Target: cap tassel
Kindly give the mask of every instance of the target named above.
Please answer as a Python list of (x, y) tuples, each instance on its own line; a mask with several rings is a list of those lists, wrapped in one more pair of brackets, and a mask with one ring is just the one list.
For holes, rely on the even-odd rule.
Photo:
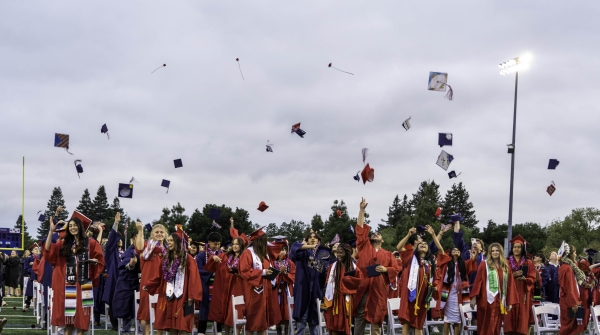
[(152, 74), (161, 68), (166, 67), (166, 64), (162, 64), (164, 65), (160, 66), (150, 73)]
[(241, 75), (242, 79), (245, 80), (242, 72), (241, 66), (239, 60), (239, 58), (236, 58), (236, 60), (238, 63), (239, 70)]
[(221, 229), (222, 228), (221, 225), (217, 224), (215, 220), (213, 220), (212, 225), (214, 227), (218, 229)]
[(332, 67), (332, 63), (329, 63), (328, 67), (338, 70), (338, 71), (352, 75), (354, 75), (354, 74), (340, 69), (333, 66)]
[(68, 147), (69, 146), (65, 147), (65, 151), (71, 155), (73, 155), (73, 153), (69, 152), (69, 148)]
[(448, 86), (448, 90), (445, 96), (445, 98), (446, 98), (450, 101), (454, 100), (453, 99), (453, 90), (451, 86), (447, 84), (446, 85)]
[(108, 139), (110, 140), (110, 137), (108, 131), (106, 134)]

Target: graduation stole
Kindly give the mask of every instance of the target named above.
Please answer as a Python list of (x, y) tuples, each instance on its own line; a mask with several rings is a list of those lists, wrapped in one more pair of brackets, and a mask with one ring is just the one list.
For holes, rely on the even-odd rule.
[[(253, 248), (254, 247), (249, 247), (248, 249), (251, 253), (253, 261), (253, 269), (256, 270), (261, 270), (262, 273), (263, 267), (262, 262), (260, 258), (255, 252)], [(264, 285), (262, 285), (258, 287), (253, 287), (253, 290), (258, 294), (262, 294), (262, 293), (264, 289)]]
[(77, 303), (77, 283), (79, 283), (81, 288), (82, 302), (82, 308), (93, 307), (94, 303), (93, 298), (92, 281), (89, 277), (89, 239), (85, 239), (85, 245), (84, 252), (67, 257), (66, 272), (65, 295), (65, 322), (68, 324), (73, 324)]
[[(334, 296), (336, 288), (335, 283), (335, 279), (338, 275), (336, 269), (337, 261), (332, 264), (332, 268), (327, 280), (326, 287), (324, 303), (327, 308), (334, 306), (333, 315), (339, 314), (339, 309), (336, 301), (334, 301)], [(356, 265), (352, 261), (352, 271), (356, 270)], [(346, 302), (349, 301), (349, 297), (347, 294), (345, 297)]]
[[(416, 290), (416, 295), (414, 307), (414, 315), (418, 315), (418, 311), (420, 310), (419, 303), (419, 297), (422, 293), (421, 289), (424, 283), (426, 284), (427, 290), (425, 298), (425, 308), (429, 310), (429, 302), (431, 298), (432, 294), (432, 287), (430, 279), (429, 281), (429, 277), (431, 270), (431, 266), (430, 262), (425, 260), (420, 260), (423, 265), (423, 274), (421, 282), (418, 286)], [(412, 273), (412, 263), (411, 265), (411, 275)], [(418, 273), (419, 266), (416, 267)], [(410, 301), (410, 294), (409, 299)], [(433, 277), (430, 278), (433, 279)]]
[[(498, 272), (495, 267), (490, 267), (486, 260), (487, 282), (486, 288), (487, 294), (487, 303), (492, 304), (499, 290), (499, 281)], [(503, 270), (503, 278), (504, 278), (501, 292), (500, 307), (501, 314), (507, 314), (506, 305), (506, 293), (507, 289), (508, 275), (507, 271)]]
[(179, 267), (176, 272), (175, 277), (171, 282), (166, 283), (166, 300), (172, 300), (173, 298), (177, 299), (181, 298), (183, 294), (185, 275), (185, 267)]
[(416, 254), (413, 254), (413, 257), (411, 263), (408, 282), (409, 298), (408, 296), (409, 302), (415, 301), (416, 297), (416, 290), (418, 278), (419, 264), (419, 262)]

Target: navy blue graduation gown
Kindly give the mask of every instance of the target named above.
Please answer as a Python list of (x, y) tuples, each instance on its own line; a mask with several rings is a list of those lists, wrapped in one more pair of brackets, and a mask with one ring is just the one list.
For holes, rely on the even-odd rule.
[(24, 260), (24, 265), (23, 263), (24, 269), (24, 276), (30, 277), (26, 286), (24, 295), (32, 297), (33, 295), (33, 281), (37, 279), (37, 275), (33, 272), (31, 263), (35, 261), (34, 255), (31, 255)]
[[(113, 317), (127, 319), (135, 319), (134, 307), (135, 291), (139, 291), (139, 283), (140, 265), (139, 256), (136, 252), (135, 248), (132, 244), (123, 254), (122, 259), (117, 265), (118, 271), (117, 279), (114, 288), (114, 292), (112, 300)], [(138, 261), (131, 271), (125, 267), (130, 261), (132, 257), (136, 257)]]
[(208, 316), (210, 307), (210, 301), (209, 282), (214, 275), (214, 273), (203, 269), (206, 264), (206, 251), (203, 251), (199, 253), (195, 257), (202, 285), (202, 299), (200, 303), (199, 320), (205, 321), (208, 320)]
[(105, 281), (104, 289), (102, 297), (102, 301), (112, 307), (112, 301), (114, 293), (114, 287), (116, 283), (118, 275), (118, 265), (120, 261), (119, 253), (117, 245), (121, 237), (121, 235), (113, 229), (110, 229), (108, 240), (105, 246), (104, 257), (105, 255), (105, 267), (107, 274)]

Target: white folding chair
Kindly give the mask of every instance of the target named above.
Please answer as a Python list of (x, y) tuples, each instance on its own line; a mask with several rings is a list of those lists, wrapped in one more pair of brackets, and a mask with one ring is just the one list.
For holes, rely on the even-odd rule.
[(595, 335), (600, 335), (600, 322), (598, 319), (600, 316), (600, 305), (597, 305), (591, 308), (591, 313), (592, 323), (591, 321), (593, 333)]
[(316, 301), (318, 313), (318, 335), (328, 334), (327, 333), (326, 322), (325, 322), (323, 313), (321, 310), (321, 300), (317, 297)]
[[(462, 326), (462, 335), (471, 335), (472, 333), (477, 331), (477, 326), (472, 324), (473, 317), (472, 313), (476, 311), (476, 306), (474, 310), (471, 308), (469, 302), (465, 304), (459, 304), (459, 310), (461, 318)], [(457, 335), (459, 334), (454, 334)]]
[[(441, 320), (437, 320), (429, 319), (427, 316), (425, 321), (424, 328), (424, 333), (427, 335), (431, 334), (430, 333), (430, 327), (443, 327), (444, 323), (443, 319)], [(430, 302), (430, 308), (433, 309), (437, 306), (437, 302), (435, 299), (431, 299)]]
[(46, 316), (47, 316), (46, 320), (47, 332), (48, 335), (55, 335), (54, 328), (51, 323), (52, 317), (52, 306), (53, 292), (52, 288), (49, 287), (47, 292), (48, 298), (47, 297), (48, 302), (47, 311)]
[(396, 335), (396, 329), (402, 329), (402, 325), (399, 320), (397, 316), (393, 314), (393, 311), (399, 310), (400, 306), (400, 298), (388, 298), (387, 301), (387, 331), (388, 335)]
[(239, 296), (233, 296), (233, 294), (231, 299), (232, 303), (232, 311), (233, 319), (234, 335), (238, 335), (238, 327), (242, 328), (244, 335), (246, 334), (245, 328), (246, 322), (246, 321), (245, 317), (241, 319), (239, 318), (236, 307), (238, 305), (243, 305), (245, 304), (243, 295)]
[(289, 335), (294, 335), (295, 333), (293, 324), (294, 320), (292, 316), (293, 314), (293, 310), (292, 306), (294, 303), (294, 298), (291, 294), (290, 290), (288, 285), (287, 289), (287, 307), (289, 316), (289, 323), (288, 327)]
[(543, 333), (558, 333), (560, 329), (560, 324), (548, 324), (546, 323), (549, 318), (547, 318), (547, 314), (552, 314), (559, 315), (560, 311), (559, 306), (545, 305), (538, 306), (532, 306), (532, 310), (534, 315), (534, 331), (536, 335), (540, 335)]
[[(109, 305), (107, 304), (105, 304), (105, 311), (104, 315), (105, 323), (105, 330), (108, 330), (108, 325), (110, 321), (109, 312)], [(111, 326), (112, 328), (112, 325)]]
[(150, 320), (150, 334), (154, 334), (154, 330), (153, 326), (155, 319), (155, 307), (152, 306), (153, 303), (156, 304), (158, 300), (158, 294), (154, 294), (149, 296), (149, 300)]
[(546, 306), (550, 306), (556, 309), (556, 313), (553, 314), (556, 316), (556, 319), (552, 319), (548, 314), (542, 314), (542, 320), (544, 325), (550, 327), (560, 327), (560, 307), (558, 303), (555, 303), (547, 302), (542, 305)]
[(38, 321), (37, 321), (39, 324), (39, 308), (38, 301), (39, 301), (38, 297), (39, 283), (36, 281), (34, 281), (32, 285), (33, 289), (33, 299), (34, 309), (33, 307), (34, 316), (36, 316)]
[(25, 309), (26, 305), (26, 296), (25, 294), (29, 279), (31, 278), (27, 277), (23, 277), (22, 295), (22, 309)]
[(135, 291), (134, 296), (135, 305), (134, 310), (134, 319), (135, 335), (138, 335), (139, 321), (137, 318), (138, 311), (139, 307), (140, 297), (140, 291)]

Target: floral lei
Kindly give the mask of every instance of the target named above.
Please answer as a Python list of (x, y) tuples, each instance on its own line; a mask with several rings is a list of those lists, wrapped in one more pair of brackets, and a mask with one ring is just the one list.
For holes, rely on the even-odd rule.
[(162, 265), (163, 277), (166, 282), (171, 282), (174, 280), (180, 264), (180, 260), (179, 258), (175, 258), (169, 270), (167, 270), (168, 263), (168, 259), (169, 258), (165, 257)]
[(240, 257), (237, 257), (237, 259), (234, 255), (230, 255), (232, 256), (229, 256), (227, 261), (227, 265), (229, 269), (233, 269), (233, 268), (237, 269), (239, 264)]
[(220, 254), (222, 251), (221, 249), (217, 249), (216, 251), (211, 250), (207, 245), (205, 253), (206, 259), (206, 263), (208, 263), (208, 259), (212, 257), (213, 256)]
[(519, 264), (516, 264), (516, 262), (513, 255), (512, 255), (510, 256), (509, 257), (509, 261), (510, 267), (512, 271), (516, 271), (520, 270), (521, 267), (525, 261), (525, 257), (521, 256), (520, 261), (519, 259)]
[(282, 260), (276, 260), (274, 263), (274, 268), (278, 270), (279, 270), (282, 268), (286, 268), (286, 270), (289, 270), (289, 266), (287, 257)]

